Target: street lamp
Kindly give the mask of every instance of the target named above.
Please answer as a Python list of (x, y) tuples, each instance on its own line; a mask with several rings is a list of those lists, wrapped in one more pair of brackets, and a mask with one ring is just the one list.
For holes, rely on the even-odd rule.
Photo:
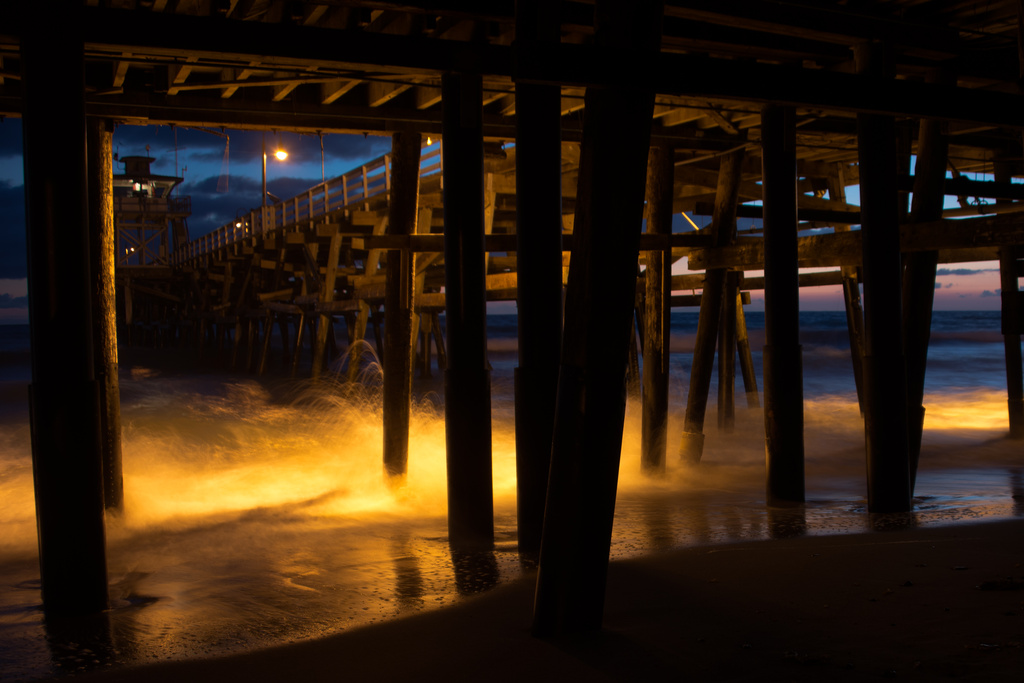
[[(265, 131), (262, 138), (262, 197), (261, 206), (265, 208), (267, 205), (267, 156), (265, 140)], [(287, 158), (288, 154), (284, 149), (279, 148), (275, 151), (274, 155), (278, 160), (283, 161)]]

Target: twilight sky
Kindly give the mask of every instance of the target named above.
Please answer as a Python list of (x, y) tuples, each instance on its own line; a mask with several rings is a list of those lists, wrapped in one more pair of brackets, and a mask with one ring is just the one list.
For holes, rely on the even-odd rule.
[[(187, 221), (191, 237), (205, 234), (260, 204), (261, 176), (261, 145), (263, 132), (159, 126), (121, 126), (114, 130), (113, 147), (118, 156), (147, 155), (156, 159), (151, 168), (156, 174), (184, 176), (184, 181), (176, 193), (191, 196), (193, 214)], [(24, 185), (22, 163), (21, 120), (14, 118), (0, 119), (0, 323), (27, 323)], [(290, 133), (266, 133), (268, 191), (285, 200), (321, 182), (321, 138)], [(994, 310), (999, 308), (999, 282), (997, 262), (941, 266), (936, 291), (936, 310)], [(324, 135), (323, 140), (324, 173), (328, 180), (390, 150), (390, 137), (350, 135)], [(840, 310), (843, 304), (839, 287), (807, 288), (801, 291), (801, 307), (806, 310)], [(279, 162), (270, 155), (278, 143), (290, 153), (287, 161)], [(763, 296), (754, 292), (752, 310), (763, 310)], [(123, 172), (123, 165), (115, 164), (115, 173)], [(857, 203), (855, 191), (848, 200)]]

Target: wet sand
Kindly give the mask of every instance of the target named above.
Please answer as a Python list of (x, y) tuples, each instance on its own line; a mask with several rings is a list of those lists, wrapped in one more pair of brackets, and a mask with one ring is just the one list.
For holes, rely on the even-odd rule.
[(611, 563), (603, 632), (584, 638), (541, 640), (529, 635), (534, 578), (529, 575), (453, 606), (317, 640), (227, 657), (122, 668), (75, 677), (87, 681), (280, 681), (399, 680), (505, 681), (554, 680), (591, 681), (691, 680), (700, 681), (858, 681), (888, 678), (923, 680), (1019, 681), (1024, 667), (1024, 520), (1014, 520), (833, 536), (811, 536), (688, 548)]

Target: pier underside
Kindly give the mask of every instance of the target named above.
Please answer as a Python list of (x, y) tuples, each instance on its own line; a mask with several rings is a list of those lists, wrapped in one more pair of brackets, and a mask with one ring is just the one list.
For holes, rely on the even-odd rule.
[[(644, 472), (658, 478), (671, 458), (701, 463), (712, 374), (718, 368), (718, 429), (734, 429), (737, 359), (748, 407), (764, 406), (767, 504), (798, 509), (805, 501), (800, 287), (842, 285), (864, 434), (869, 514), (911, 511), (924, 419), (924, 384), (937, 268), (944, 263), (997, 262), (1000, 271), (1009, 437), (1024, 438), (1021, 337), (1024, 332), (1024, 150), (1021, 135), (1024, 11), (1020, 2), (672, 0), (652, 3), (523, 0), (487, 3), (242, 0), (66, 0), (5, 5), (0, 11), (0, 114), (24, 118), (33, 349), (32, 411), (44, 603), (54, 613), (90, 613), (107, 606), (103, 514), (121, 506), (114, 342), (188, 348), (243, 372), (359, 378), (361, 340), (374, 339), (383, 365), (384, 470), (397, 488), (406, 474), (413, 373), (445, 372), (449, 540), (454, 552), (486, 552), (495, 545), (491, 458), (491, 373), (486, 352), (486, 302), (515, 301), (519, 318), (516, 408), (519, 555), (538, 570), (534, 633), (546, 636), (600, 629), (627, 392), (642, 384)], [(109, 185), (110, 129), (119, 123), (392, 136), (392, 153), (185, 243), (178, 227), (154, 264), (117, 265), (99, 258), (128, 220), (114, 209)], [(668, 442), (669, 315), (684, 307), (700, 311), (681, 440)], [(766, 341), (763, 378), (756, 378), (743, 312), (752, 292), (764, 297)], [(74, 345), (56, 374), (46, 361), (64, 349), (56, 338)], [(47, 162), (59, 154), (71, 157), (59, 170)], [(56, 184), (67, 201), (52, 205)]]

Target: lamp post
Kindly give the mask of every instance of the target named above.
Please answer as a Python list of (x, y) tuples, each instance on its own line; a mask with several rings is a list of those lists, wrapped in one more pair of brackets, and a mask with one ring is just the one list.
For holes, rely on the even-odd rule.
[[(266, 211), (267, 207), (267, 156), (265, 140), (265, 131), (262, 136), (262, 186), (261, 209), (261, 229), (265, 231), (267, 219)], [(288, 155), (286, 151), (278, 147), (274, 154), (277, 159), (281, 161), (285, 160)]]

